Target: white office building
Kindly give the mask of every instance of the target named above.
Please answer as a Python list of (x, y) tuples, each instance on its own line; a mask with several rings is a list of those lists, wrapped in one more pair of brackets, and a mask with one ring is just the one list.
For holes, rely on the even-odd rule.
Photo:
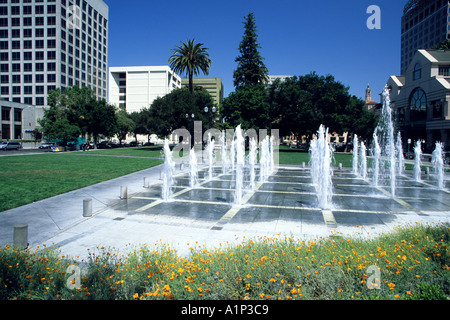
[(75, 86), (90, 87), (98, 98), (107, 98), (108, 24), (108, 17), (109, 7), (101, 0), (0, 0), (0, 98), (13, 102), (46, 107), (48, 92), (53, 89)]
[(181, 88), (181, 78), (172, 70), (167, 66), (138, 66), (136, 67), (113, 67), (109, 68), (109, 103), (116, 105), (118, 107), (125, 107), (127, 112), (138, 112), (144, 108), (148, 108), (157, 97), (161, 97), (169, 93), (176, 88)]

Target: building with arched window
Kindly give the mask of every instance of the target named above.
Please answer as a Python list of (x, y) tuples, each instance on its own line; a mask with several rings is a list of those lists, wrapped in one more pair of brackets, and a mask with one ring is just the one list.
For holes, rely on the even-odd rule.
[(400, 76), (391, 76), (388, 80), (387, 84), (390, 90), (390, 95), (391, 107), (393, 108), (398, 129), (401, 132), (406, 148), (408, 139), (413, 143), (418, 140), (425, 141), (425, 151), (431, 151), (434, 147), (436, 141), (444, 142), (447, 149), (450, 145), (450, 113), (449, 109), (450, 95), (450, 50), (427, 50), (421, 49), (416, 52), (404, 75)]

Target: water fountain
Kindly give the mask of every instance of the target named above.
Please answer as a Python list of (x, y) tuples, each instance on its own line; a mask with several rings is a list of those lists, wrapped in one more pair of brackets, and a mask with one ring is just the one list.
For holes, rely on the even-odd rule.
[(169, 141), (165, 138), (164, 145), (164, 165), (162, 175), (163, 180), (162, 189), (162, 200), (166, 201), (170, 200), (172, 192), (173, 180), (173, 173), (175, 168), (175, 164), (173, 160), (172, 152), (169, 146)]
[(190, 152), (189, 159), (190, 157), (190, 187), (193, 188), (197, 187), (198, 185), (198, 172), (197, 157), (195, 153), (194, 147), (193, 147)]
[(208, 133), (208, 143), (207, 147), (208, 163), (209, 180), (211, 180), (213, 177), (213, 171), (214, 153), (214, 149), (215, 139), (211, 139), (211, 135), (212, 134)]
[(328, 131), (323, 125), (321, 125), (318, 132), (318, 137), (310, 144), (311, 164), (311, 173), (313, 182), (316, 187), (319, 207), (323, 209), (330, 209), (332, 206), (332, 177), (333, 173), (331, 164), (332, 160), (332, 148), (327, 141)]
[(432, 154), (432, 161), (435, 171), (438, 183), (438, 188), (442, 190), (443, 188), (444, 190), (444, 164), (443, 155), (444, 147), (442, 143), (440, 142), (436, 142), (435, 147), (435, 149)]
[(377, 134), (379, 138), (380, 147), (382, 151), (382, 155), (381, 155), (384, 160), (383, 168), (387, 171), (386, 175), (389, 177), (390, 185), (390, 193), (392, 197), (395, 197), (396, 189), (396, 153), (394, 133), (394, 126), (392, 116), (392, 111), (390, 105), (389, 89), (388, 89), (387, 84), (382, 92), (383, 102), (381, 117), (379, 123), (377, 127)]
[(360, 150), (360, 156), (359, 154), (360, 162), (360, 168), (359, 175), (363, 178), (361, 179), (366, 180), (367, 174), (367, 160), (366, 147), (363, 141), (361, 141)]
[(358, 150), (358, 138), (356, 134), (355, 133), (353, 140), (353, 152), (352, 150), (353, 156), (353, 163), (352, 161), (353, 174), (357, 175), (358, 173), (358, 166), (359, 162), (358, 155), (359, 151)]
[(235, 142), (236, 150), (236, 174), (234, 204), (237, 205), (242, 205), (243, 187), (243, 179), (245, 160), (245, 149), (244, 138), (242, 133), (241, 124), (236, 129), (236, 135), (235, 133), (236, 138)]
[(222, 173), (225, 174), (228, 169), (229, 165), (228, 160), (228, 156), (226, 140), (225, 131), (222, 131), (222, 146), (221, 153), (222, 169)]
[(419, 139), (418, 141), (416, 141), (414, 149), (415, 156), (414, 165), (414, 177), (415, 181), (420, 182), (421, 180), (421, 159), (422, 155), (421, 142)]
[(397, 139), (396, 144), (397, 153), (398, 161), (397, 160), (398, 168), (398, 174), (399, 176), (403, 175), (404, 170), (405, 168), (405, 164), (404, 160), (402, 142), (400, 130), (397, 135)]
[(257, 153), (257, 143), (255, 138), (251, 138), (253, 139), (250, 139), (250, 147), (248, 159), (249, 159), (250, 179), (250, 186), (251, 190), (254, 190), (255, 186), (255, 169)]
[(373, 135), (373, 157), (374, 155), (373, 164), (373, 175), (372, 184), (374, 187), (378, 187), (379, 175), (380, 167), (380, 163), (381, 149), (378, 141), (377, 130), (376, 128)]
[(267, 137), (265, 137), (260, 143), (260, 156), (259, 160), (260, 166), (260, 172), (259, 181), (262, 182), (265, 180), (267, 173), (267, 166), (268, 148), (268, 144)]

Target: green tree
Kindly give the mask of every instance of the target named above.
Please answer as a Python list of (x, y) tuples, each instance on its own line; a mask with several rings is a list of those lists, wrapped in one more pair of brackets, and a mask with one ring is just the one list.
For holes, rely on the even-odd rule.
[(250, 86), (248, 85), (240, 88), (224, 99), (222, 115), (229, 126), (233, 128), (241, 124), (242, 129), (253, 129), (257, 130), (262, 129), (269, 129), (272, 125), (272, 121), (269, 114), (270, 106), (268, 102), (266, 90), (265, 86), (259, 85)]
[(193, 76), (197, 75), (201, 72), (208, 76), (209, 74), (209, 69), (211, 66), (211, 62), (210, 56), (208, 52), (208, 48), (203, 47), (204, 43), (195, 43), (195, 39), (187, 40), (187, 43), (181, 41), (182, 45), (178, 46), (171, 50), (173, 54), (168, 61), (172, 69), (176, 72), (182, 74), (186, 74), (189, 79), (189, 91), (193, 94)]
[(244, 17), (245, 20), (244, 25), (244, 35), (242, 41), (240, 42), (239, 49), (240, 55), (235, 60), (238, 64), (237, 69), (233, 72), (234, 85), (237, 89), (243, 86), (250, 85), (266, 84), (268, 79), (268, 70), (265, 65), (262, 57), (259, 52), (260, 45), (258, 44), (254, 14), (249, 12), (248, 16)]
[(166, 137), (172, 133), (175, 129), (183, 128), (187, 129), (193, 133), (193, 120), (189, 115), (194, 114), (195, 121), (202, 121), (203, 125), (203, 129), (207, 129), (208, 125), (208, 118), (203, 111), (204, 107), (208, 107), (210, 109), (214, 106), (214, 102), (210, 94), (204, 89), (196, 86), (192, 95), (188, 88), (175, 89), (170, 93), (154, 100), (150, 108), (150, 116), (151, 122), (149, 125), (158, 136), (162, 137)]
[(67, 88), (62, 92), (59, 88), (49, 92), (48, 99), (49, 109), (44, 112), (44, 116), (40, 123), (43, 129), (44, 135), (54, 139), (61, 139), (65, 141), (74, 140), (81, 135), (89, 134), (93, 136), (96, 143), (100, 135), (111, 136), (115, 134), (117, 120), (114, 106), (110, 105), (103, 99), (97, 100), (93, 91), (86, 87), (80, 88), (75, 86)]
[(122, 144), (122, 140), (126, 139), (127, 134), (134, 131), (136, 126), (130, 115), (124, 110), (120, 110), (116, 112), (117, 120), (116, 133), (119, 140), (119, 143)]
[(280, 135), (291, 135), (311, 137), (318, 129), (321, 124), (338, 133), (350, 132), (359, 134), (365, 131), (372, 133), (376, 122), (376, 116), (363, 108), (365, 102), (349, 94), (349, 88), (337, 81), (331, 75), (319, 76), (315, 72), (302, 76), (295, 76), (282, 81), (275, 81), (268, 89), (268, 98), (270, 106), (270, 116), (280, 130)]

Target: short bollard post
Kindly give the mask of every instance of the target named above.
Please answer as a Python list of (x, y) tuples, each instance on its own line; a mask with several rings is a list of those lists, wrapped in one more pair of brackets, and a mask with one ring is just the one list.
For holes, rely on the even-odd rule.
[(341, 162), (340, 164), (339, 162), (339, 170), (342, 170), (342, 166), (343, 167)]
[(429, 175), (430, 175), (430, 168), (428, 167), (426, 167), (426, 174)]
[(305, 162), (302, 162), (302, 168), (305, 168)]
[(120, 198), (123, 199), (127, 199), (128, 197), (127, 192), (128, 194), (128, 191), (127, 186), (121, 186), (120, 189)]
[(149, 188), (149, 179), (146, 177), (144, 177), (144, 188)]
[(88, 198), (83, 200), (83, 217), (91, 217), (92, 215), (92, 199), (90, 198)]
[(19, 224), (14, 226), (14, 246), (20, 248), (20, 249), (24, 249), (28, 247), (28, 224)]

